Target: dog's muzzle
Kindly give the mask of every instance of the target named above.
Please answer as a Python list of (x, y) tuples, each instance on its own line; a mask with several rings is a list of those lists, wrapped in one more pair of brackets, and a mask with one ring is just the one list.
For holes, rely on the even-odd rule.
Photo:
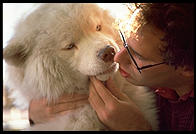
[(111, 45), (107, 45), (106, 47), (99, 50), (97, 54), (97, 57), (103, 61), (107, 63), (108, 62), (113, 62), (114, 60), (115, 50)]

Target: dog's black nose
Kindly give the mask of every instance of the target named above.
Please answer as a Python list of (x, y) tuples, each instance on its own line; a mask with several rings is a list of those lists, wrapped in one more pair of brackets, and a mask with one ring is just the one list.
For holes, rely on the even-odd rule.
[(110, 45), (108, 45), (104, 48), (99, 50), (97, 56), (97, 57), (105, 62), (113, 62), (113, 57), (114, 59), (115, 52), (114, 48)]

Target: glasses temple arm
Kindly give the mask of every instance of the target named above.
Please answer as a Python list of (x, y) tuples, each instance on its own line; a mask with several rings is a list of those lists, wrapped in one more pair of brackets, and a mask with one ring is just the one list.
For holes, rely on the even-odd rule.
[(161, 63), (150, 65), (144, 66), (138, 69), (140, 70), (154, 66), (161, 65), (159, 64), (164, 64), (166, 62), (161, 62)]
[(124, 47), (126, 48), (129, 54), (129, 55), (133, 61), (137, 68), (139, 72), (140, 73), (141, 73), (140, 69), (137, 64), (130, 52), (128, 45), (125, 40), (124, 36), (121, 31), (120, 29), (119, 32), (121, 36), (120, 36), (123, 42)]

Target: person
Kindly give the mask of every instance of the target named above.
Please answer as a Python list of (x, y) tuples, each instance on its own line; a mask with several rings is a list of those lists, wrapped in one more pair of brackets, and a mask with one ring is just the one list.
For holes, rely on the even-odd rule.
[[(127, 43), (128, 47), (123, 48), (114, 56), (114, 61), (119, 63), (120, 66), (119, 71), (124, 78), (131, 83), (138, 86), (146, 86), (151, 88), (156, 95), (160, 125), (160, 130), (164, 131), (167, 130), (178, 130), (176, 131), (185, 130), (190, 131), (194, 130), (194, 52), (193, 48), (194, 40), (194, 26), (193, 21), (194, 15), (193, 13), (194, 7), (193, 3), (141, 3), (135, 5), (136, 8), (131, 17), (131, 21), (129, 24), (131, 27), (129, 31), (125, 31), (130, 36), (127, 36), (125, 44)], [(151, 130), (151, 126), (144, 118), (142, 114), (134, 103), (121, 90), (116, 87), (114, 82), (110, 78), (104, 85), (94, 77), (90, 77), (91, 81), (89, 88), (90, 91), (88, 101), (96, 112), (101, 122), (111, 130)], [(43, 107), (38, 99), (38, 105), (34, 106), (34, 102), (33, 100), (30, 106), (30, 117), (34, 117), (33, 121), (36, 121), (35, 116), (39, 117), (37, 113), (42, 111), (41, 107)], [(63, 110), (65, 113), (70, 108), (64, 105)], [(48, 116), (44, 118), (51, 119)], [(33, 110), (35, 114), (31, 114)]]

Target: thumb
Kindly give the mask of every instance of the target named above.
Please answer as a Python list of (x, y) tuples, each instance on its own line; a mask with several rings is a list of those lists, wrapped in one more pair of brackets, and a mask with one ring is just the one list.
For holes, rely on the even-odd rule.
[(110, 78), (106, 81), (106, 87), (109, 89), (112, 94), (120, 100), (125, 100), (129, 99), (127, 95), (122, 92), (121, 89), (120, 89), (115, 85), (114, 81)]

